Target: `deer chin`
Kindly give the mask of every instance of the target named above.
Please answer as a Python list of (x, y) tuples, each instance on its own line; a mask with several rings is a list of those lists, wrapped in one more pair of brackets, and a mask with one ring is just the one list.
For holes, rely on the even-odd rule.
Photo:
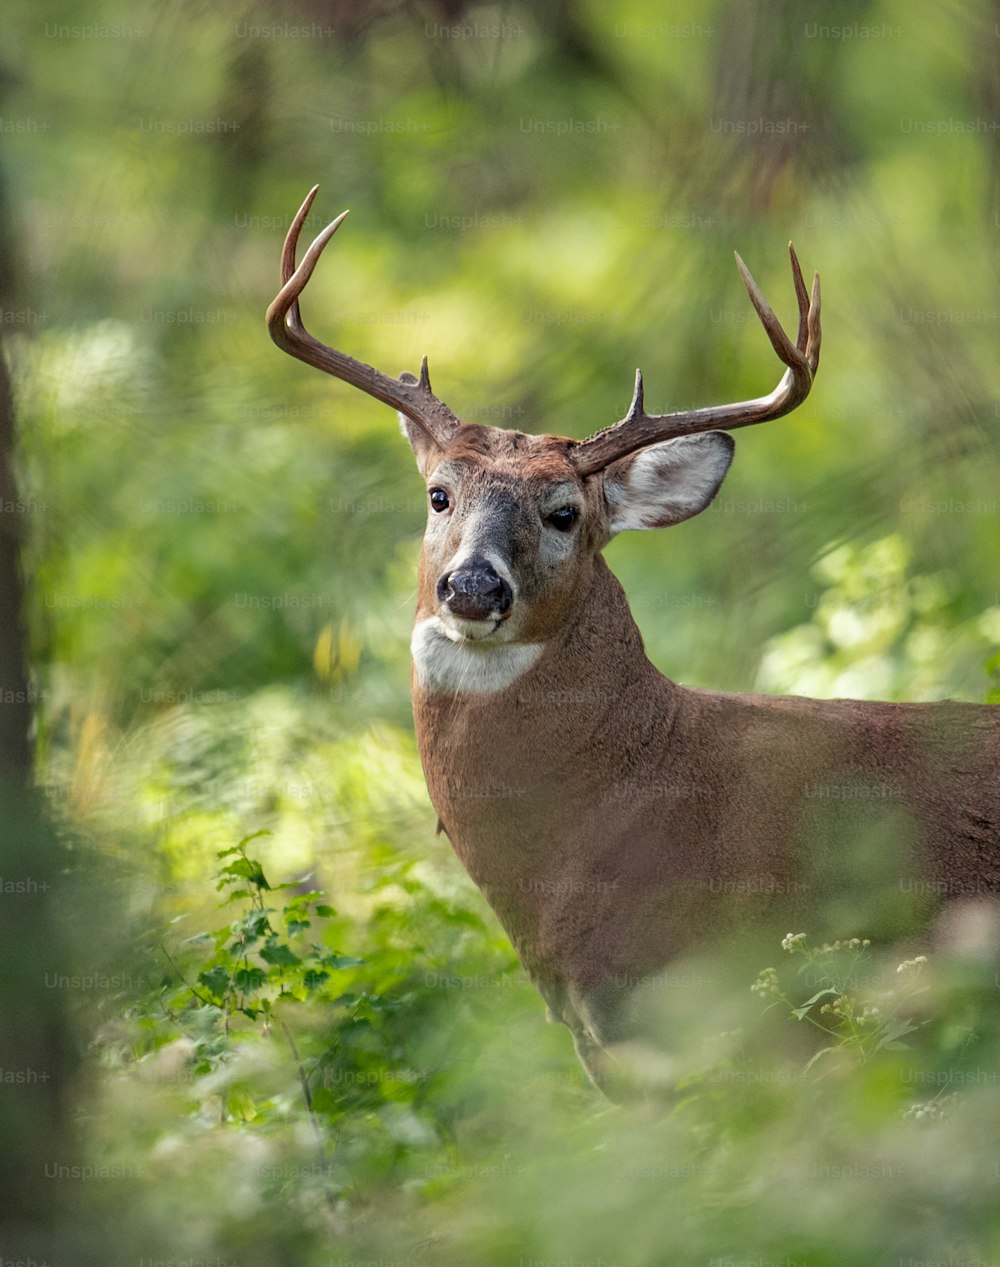
[(414, 627), (411, 648), (417, 678), (424, 691), (479, 695), (499, 691), (507, 687), (535, 664), (543, 649), (542, 644), (515, 642), (509, 624), (502, 623), (495, 629), (498, 620), (460, 623), (483, 625), (477, 636), (469, 637), (450, 627), (441, 613), (418, 621)]
[(498, 614), (492, 614), (481, 619), (474, 619), (457, 615), (443, 608), (432, 620), (436, 622), (438, 630), (451, 641), (457, 644), (471, 644), (496, 646), (508, 644), (512, 641), (513, 629), (506, 617)]

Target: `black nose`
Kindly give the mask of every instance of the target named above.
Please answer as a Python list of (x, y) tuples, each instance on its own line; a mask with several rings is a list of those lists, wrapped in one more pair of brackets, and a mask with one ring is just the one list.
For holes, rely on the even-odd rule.
[(437, 600), (455, 615), (468, 619), (484, 619), (490, 616), (502, 616), (510, 609), (513, 596), (509, 585), (486, 560), (474, 557), (453, 572), (441, 576), (436, 586)]

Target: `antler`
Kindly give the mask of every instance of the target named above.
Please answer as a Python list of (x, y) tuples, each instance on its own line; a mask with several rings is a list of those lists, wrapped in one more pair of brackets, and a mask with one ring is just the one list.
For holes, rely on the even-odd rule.
[(445, 446), (462, 423), (431, 391), (426, 356), (422, 360), (419, 379), (408, 372), (395, 379), (370, 366), (319, 342), (305, 330), (300, 317), (299, 298), (310, 278), (323, 250), (348, 213), (344, 211), (317, 236), (296, 269), (295, 256), (299, 234), (318, 190), (318, 184), (308, 194), (291, 224), (284, 243), (281, 260), (281, 289), (267, 310), (267, 326), (272, 339), (281, 348), (293, 356), (356, 387), (400, 411), (415, 423), (438, 445)]
[(643, 378), (637, 369), (633, 399), (625, 418), (576, 445), (569, 453), (580, 473), (586, 476), (602, 469), (614, 461), (644, 447), (674, 437), (712, 430), (729, 430), (774, 419), (795, 409), (808, 396), (818, 364), (821, 339), (820, 312), (820, 282), (818, 272), (814, 277), (811, 298), (807, 291), (796, 254), (790, 242), (789, 251), (799, 311), (797, 338), (793, 345), (737, 252), (736, 260), (751, 300), (779, 358), (788, 368), (776, 388), (767, 396), (736, 403), (662, 415), (646, 415), (643, 402)]

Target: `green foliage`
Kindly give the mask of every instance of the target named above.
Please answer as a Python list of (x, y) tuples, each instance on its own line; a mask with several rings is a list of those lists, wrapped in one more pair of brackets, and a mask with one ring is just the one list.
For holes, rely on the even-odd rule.
[[(220, 853), (217, 880), (233, 918), (214, 931), (168, 943), (168, 980), (135, 1003), (127, 1024), (133, 1046), (113, 1094), (126, 1099), (152, 1086), (159, 1139), (140, 1149), (150, 1185), (166, 1183), (173, 1151), (182, 1146), (198, 1185), (198, 1206), (211, 1202), (225, 1221), (236, 1174), (262, 1213), (307, 1255), (321, 1253), (331, 1218), (344, 1254), (421, 1260), (433, 1244), (435, 1262), (457, 1264), (510, 1247), (526, 1258), (612, 1256), (627, 1234), (633, 1263), (662, 1262), (662, 1219), (668, 1219), (672, 1261), (695, 1262), (697, 1254), (797, 1254), (803, 1262), (846, 1262), (879, 1237), (892, 1236), (905, 1252), (989, 1256), (1000, 1242), (987, 1144), (1000, 1121), (1000, 1020), (995, 1013), (995, 970), (966, 935), (955, 949), (896, 962), (861, 938), (810, 947), (805, 933), (785, 937), (783, 967), (762, 970), (750, 990), (768, 1005), (761, 1013), (724, 997), (727, 978), (747, 995), (746, 964), (692, 963), (662, 993), (663, 1018), (676, 1038), (662, 1086), (642, 1107), (611, 1110), (584, 1083), (566, 1043), (546, 1044), (534, 992), (521, 988), (509, 957), (481, 958), (485, 928), (468, 910), (442, 902), (399, 860), (391, 860), (375, 889), (408, 893), (410, 915), (401, 921), (394, 901), (373, 921), (364, 956), (338, 953), (337, 913), (307, 881), (273, 886), (249, 846), (259, 833)], [(961, 1192), (934, 1186), (941, 1158), (960, 1146), (974, 1152)], [(929, 1200), (934, 1219), (907, 1226), (893, 1213)], [(560, 1174), (560, 1210), (553, 1213), (546, 1178)], [(231, 1148), (220, 1155), (214, 1136), (233, 1131)], [(171, 1112), (166, 1095), (172, 1082), (184, 1091)], [(719, 1019), (743, 1015), (739, 1029), (720, 1030)], [(594, 1220), (596, 1195), (614, 1217)], [(430, 941), (448, 957), (438, 972)], [(839, 1216), (843, 1201), (854, 1203), (854, 1220)], [(686, 1003), (675, 986), (690, 981)]]
[[(846, 542), (829, 551), (814, 565), (813, 574), (819, 587), (806, 598), (812, 611), (809, 621), (769, 640), (758, 675), (761, 689), (824, 697), (930, 700), (948, 696), (983, 701), (982, 663), (988, 649), (1000, 646), (1000, 603), (963, 620), (953, 572), (918, 575), (912, 573), (910, 547), (901, 535), (893, 534), (863, 547)], [(987, 673), (996, 674), (1000, 652), (991, 651), (985, 665)], [(964, 690), (957, 687), (959, 680), (968, 684)]]
[(464, 1096), (444, 1053), (458, 1049), (446, 1026), (470, 1021), (470, 1006), (456, 1001), (467, 981), (503, 987), (515, 966), (508, 951), (499, 953), (478, 916), (437, 896), (414, 875), (412, 863), (389, 857), (370, 890), (378, 899), (364, 956), (344, 953), (335, 940), (351, 927), (307, 880), (272, 885), (249, 845), (270, 834), (262, 830), (219, 852), (216, 885), (232, 917), (221, 926), (178, 940), (176, 923), (156, 940), (166, 968), (149, 993), (134, 999), (126, 1021), (131, 1054), (122, 1068), (141, 1083), (180, 1083), (187, 1091), (170, 1130), (185, 1129), (189, 1147), (196, 1147), (207, 1120), (232, 1129), (256, 1129), (274, 1153), (297, 1174), (295, 1123), (311, 1123), (316, 1155), (300, 1198), (308, 1203), (314, 1195), (343, 1207), (364, 1202), (370, 1185), (420, 1174), (419, 1189), (441, 1187), (436, 1160), (448, 1153), (449, 1119)]
[(483, 901), (433, 828), (407, 704), (408, 642), (424, 490), (390, 410), (277, 353), (263, 330), (286, 222), (313, 181), (322, 187), (307, 233), (352, 207), (302, 303), (307, 326), (348, 353), (395, 374), (429, 354), (435, 388), (462, 418), (579, 437), (623, 415), (637, 364), (654, 410), (751, 397), (772, 387), (778, 368), (731, 265), (738, 247), (781, 318), (793, 311), (785, 243), (824, 276), (824, 357), (811, 399), (788, 419), (740, 432), (733, 470), (709, 512), (666, 533), (624, 533), (608, 549), (655, 663), (680, 681), (724, 689), (999, 701), (996, 290), (996, 15), (981, 3), (946, 15), (929, 3), (679, 4), (325, 5), (229, 0), (213, 5), (12, 0), (5, 12), (3, 203), (14, 247), (0, 270), (0, 318), (20, 415), (40, 778), (85, 870), (101, 858), (114, 917), (74, 910), (98, 959), (127, 928), (126, 990), (74, 1000), (88, 1060), (75, 1107), (86, 1157), (131, 1178), (59, 1189), (70, 1212), (56, 1262), (408, 1263), (809, 1264), (1000, 1261), (996, 981), (987, 954), (935, 955), (910, 978), (869, 948), (789, 954), (763, 1018), (744, 963), (683, 963), (663, 999), (665, 1049), (649, 1065), (671, 1094), (638, 1110), (609, 1109), (589, 1086)]
[(844, 1055), (861, 1062), (869, 1060), (881, 1051), (903, 1051), (908, 1046), (901, 1040), (919, 1028), (908, 1015), (902, 1015), (919, 991), (919, 974), (927, 956), (919, 955), (898, 965), (897, 973), (904, 974), (903, 989), (891, 989), (878, 994), (878, 1002), (860, 998), (851, 988), (851, 979), (870, 958), (870, 940), (855, 938), (825, 944), (816, 948), (808, 947), (806, 934), (788, 934), (781, 944), (783, 949), (802, 958), (799, 975), (809, 973), (821, 987), (803, 1002), (796, 1004), (785, 993), (773, 968), (764, 969), (751, 989), (761, 997), (774, 996), (775, 1004), (783, 1004), (796, 1021), (807, 1021), (834, 1042), (818, 1050), (804, 1067), (806, 1073), (823, 1060), (825, 1073), (831, 1055)]

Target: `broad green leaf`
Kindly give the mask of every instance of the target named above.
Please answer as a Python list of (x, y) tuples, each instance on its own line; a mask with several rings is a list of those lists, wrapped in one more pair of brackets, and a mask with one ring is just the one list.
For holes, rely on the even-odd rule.
[(199, 974), (198, 981), (205, 986), (214, 995), (221, 998), (225, 994), (230, 982), (230, 974), (223, 966), (217, 966)]
[(321, 957), (320, 962), (324, 965), (335, 968), (343, 968), (361, 966), (365, 963), (365, 960), (351, 956), (346, 956), (335, 953), (328, 953)]
[(792, 1014), (798, 1019), (803, 1019), (815, 1004), (822, 999), (832, 997), (840, 997), (840, 992), (832, 988), (828, 988), (820, 991), (815, 994), (808, 1000), (800, 1006), (792, 1009)]
[(249, 993), (260, 989), (266, 981), (266, 974), (263, 969), (257, 967), (239, 968), (233, 975), (233, 982), (237, 989), (244, 993)]
[(262, 959), (274, 966), (294, 966), (301, 962), (300, 958), (285, 944), (280, 942), (275, 939), (271, 939), (266, 942), (259, 952)]
[(219, 875), (236, 877), (248, 879), (259, 888), (266, 889), (270, 888), (263, 871), (261, 864), (255, 860), (242, 857), (222, 870)]
[(888, 1049), (893, 1050), (908, 1049), (908, 1044), (898, 1043), (899, 1039), (908, 1034), (916, 1031), (919, 1027), (907, 1018), (896, 1018), (886, 1023), (876, 1050)]
[(339, 1111), (339, 1106), (336, 1096), (325, 1086), (320, 1086), (312, 1089), (312, 1100), (314, 1112), (331, 1115)]
[(839, 1051), (842, 1049), (840, 1044), (825, 1047), (814, 1054), (804, 1067), (803, 1072), (808, 1072), (817, 1061), (822, 1057), (830, 1053)]
[(243, 838), (238, 844), (237, 849), (242, 850), (248, 844), (254, 840), (263, 837), (273, 835), (269, 829), (259, 829), (259, 830)]

